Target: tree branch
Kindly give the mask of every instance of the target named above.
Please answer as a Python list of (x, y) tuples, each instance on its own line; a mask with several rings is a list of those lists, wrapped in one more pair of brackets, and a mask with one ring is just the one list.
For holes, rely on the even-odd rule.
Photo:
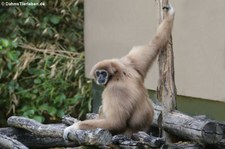
[(11, 148), (15, 149), (13, 148), (24, 149), (29, 149), (27, 147), (20, 142), (16, 140), (1, 134), (0, 135), (0, 148), (9, 149), (13, 149)]

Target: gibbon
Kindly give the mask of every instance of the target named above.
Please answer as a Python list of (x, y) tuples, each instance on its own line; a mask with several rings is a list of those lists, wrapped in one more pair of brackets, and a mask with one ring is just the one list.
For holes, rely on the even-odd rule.
[(168, 10), (165, 17), (158, 27), (155, 34), (149, 44), (142, 46), (137, 46), (133, 47), (129, 53), (125, 56), (119, 59), (109, 59), (98, 62), (91, 70), (91, 75), (95, 80), (97, 84), (105, 86), (104, 90), (102, 94), (102, 109), (103, 115), (96, 119), (81, 121), (70, 126), (65, 129), (63, 136), (66, 141), (68, 138), (68, 134), (72, 131), (79, 129), (90, 129), (101, 128), (109, 130), (112, 134), (124, 134), (130, 137), (132, 133), (139, 131), (147, 131), (151, 124), (153, 119), (154, 111), (151, 101), (149, 98), (148, 92), (144, 85), (144, 80), (149, 69), (156, 58), (161, 49), (164, 49), (167, 43), (170, 36), (173, 24), (174, 16), (175, 12), (171, 5), (162, 8)]

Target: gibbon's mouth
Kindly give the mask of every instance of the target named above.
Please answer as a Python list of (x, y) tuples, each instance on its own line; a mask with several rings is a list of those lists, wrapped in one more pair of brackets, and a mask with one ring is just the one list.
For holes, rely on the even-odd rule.
[(102, 86), (106, 86), (107, 82), (108, 81), (103, 81), (100, 80), (96, 81), (97, 84)]
[(111, 80), (112, 76), (108, 76), (108, 79), (102, 80), (101, 79), (97, 81), (96, 80), (97, 85), (103, 86), (107, 86), (108, 82)]

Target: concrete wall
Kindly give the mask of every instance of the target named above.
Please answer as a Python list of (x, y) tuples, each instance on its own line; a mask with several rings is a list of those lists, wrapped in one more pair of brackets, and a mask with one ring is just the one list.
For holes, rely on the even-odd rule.
[[(197, 0), (193, 1), (185, 0), (173, 0), (171, 1), (176, 11), (176, 16), (174, 24), (173, 37), (175, 61), (175, 75), (177, 90), (179, 95), (224, 101), (225, 102), (225, 0)], [(91, 67), (98, 61), (108, 58), (120, 57), (124, 55), (135, 45), (139, 45), (147, 43), (154, 33), (158, 23), (158, 7), (154, 0), (85, 0), (85, 37), (86, 75), (88, 76)], [(146, 87), (155, 90), (157, 85), (158, 75), (157, 61), (150, 71), (146, 80)]]

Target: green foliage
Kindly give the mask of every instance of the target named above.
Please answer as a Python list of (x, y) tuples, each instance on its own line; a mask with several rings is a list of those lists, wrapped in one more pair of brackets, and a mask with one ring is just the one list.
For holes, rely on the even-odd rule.
[[(79, 3), (75, 0), (61, 1), (47, 1), (40, 1), (45, 3), (45, 6), (23, 6), (18, 7), (14, 6), (7, 7), (7, 9), (0, 9), (0, 37), (0, 69), (0, 107), (1, 109), (0, 118), (5, 119), (12, 114), (25, 116), (43, 122), (57, 121), (61, 117), (66, 114), (70, 114), (81, 117), (91, 109), (91, 81), (85, 78), (84, 69), (84, 56), (83, 33), (83, 3)], [(38, 0), (33, 0), (33, 2), (41, 2)]]

